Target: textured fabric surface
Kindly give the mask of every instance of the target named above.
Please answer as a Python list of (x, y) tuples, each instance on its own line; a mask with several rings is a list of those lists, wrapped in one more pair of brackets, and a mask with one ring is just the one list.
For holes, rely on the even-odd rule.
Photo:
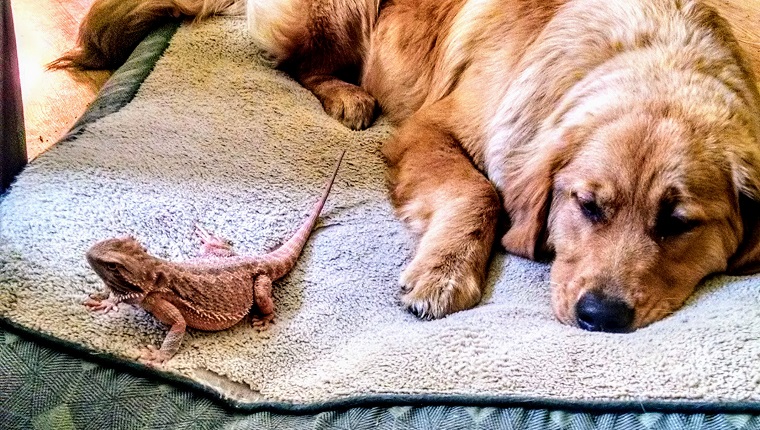
[(757, 277), (710, 279), (684, 308), (665, 320), (628, 335), (589, 333), (559, 324), (550, 313), (547, 266), (498, 253), (493, 260), (485, 298), (477, 308), (436, 321), (422, 323), (397, 305), (397, 276), (411, 255), (414, 243), (394, 216), (388, 202), (379, 144), (392, 130), (382, 119), (368, 131), (353, 133), (325, 115), (314, 97), (282, 73), (271, 70), (245, 36), (243, 19), (222, 18), (180, 29), (131, 104), (83, 129), (77, 136), (41, 156), (25, 170), (0, 204), (0, 314), (22, 325), (117, 356), (134, 357), (145, 343), (159, 344), (167, 330), (144, 311), (124, 305), (108, 316), (89, 314), (81, 304), (88, 294), (101, 288), (101, 282), (87, 266), (82, 254), (98, 239), (132, 233), (160, 258), (179, 259), (194, 257), (199, 244), (192, 234), (195, 221), (234, 241), (239, 252), (254, 253), (271, 249), (293, 232), (313, 204), (341, 148), (349, 150), (321, 220), (294, 272), (274, 286), (277, 322), (268, 332), (259, 333), (244, 322), (218, 334), (189, 331), (178, 353), (164, 369), (206, 383), (243, 402), (272, 401), (305, 404), (364, 396), (397, 394), (485, 396), (584, 401), (591, 400), (703, 402), (759, 405), (760, 389), (760, 288)]
[(124, 64), (109, 79), (100, 90), (97, 97), (61, 140), (68, 140), (73, 138), (89, 124), (120, 109), (132, 99), (144, 80), (152, 70), (158, 59), (162, 54), (180, 23), (172, 21), (166, 23), (149, 34), (135, 49)]
[(331, 429), (350, 430), (359, 429), (430, 430), (459, 429), (463, 430), (498, 429), (557, 430), (597, 429), (602, 430), (659, 430), (690, 429), (752, 430), (760, 428), (760, 415), (743, 414), (667, 413), (652, 412), (634, 413), (595, 413), (537, 409), (448, 406), (413, 407), (409, 406), (353, 408), (309, 414), (287, 414), (269, 411), (251, 413), (231, 411), (201, 395), (98, 364), (44, 347), (0, 328), (0, 421), (4, 430), (53, 429), (111, 429), (245, 429), (258, 430)]

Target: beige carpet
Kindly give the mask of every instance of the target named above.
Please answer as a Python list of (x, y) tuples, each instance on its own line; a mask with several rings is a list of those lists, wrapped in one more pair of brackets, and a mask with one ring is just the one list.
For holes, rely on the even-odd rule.
[(239, 251), (253, 253), (269, 250), (289, 235), (306, 215), (341, 149), (349, 150), (320, 223), (292, 275), (274, 285), (277, 323), (263, 335), (244, 323), (217, 334), (190, 331), (166, 370), (212, 384), (230, 396), (249, 401), (263, 400), (310, 403), (372, 395), (407, 394), (453, 394), (473, 398), (490, 395), (540, 399), (617, 400), (760, 401), (760, 278), (712, 278), (684, 308), (665, 320), (628, 335), (590, 333), (559, 324), (551, 315), (547, 266), (498, 253), (493, 261), (486, 296), (478, 307), (435, 322), (421, 322), (398, 306), (397, 276), (412, 254), (413, 242), (389, 207), (379, 146), (392, 130), (382, 119), (366, 132), (351, 132), (324, 114), (316, 99), (284, 74), (270, 69), (247, 39), (243, 19), (219, 18), (194, 26), (183, 26), (131, 104), (89, 126), (77, 139), (65, 142), (32, 162), (0, 204), (0, 314), (20, 324), (96, 350), (132, 358), (145, 343), (159, 344), (167, 330), (143, 311), (122, 304), (117, 312), (105, 316), (90, 314), (80, 302), (103, 285), (85, 263), (84, 252), (94, 241), (122, 234), (134, 234), (154, 255), (177, 260), (194, 256), (199, 245), (192, 233), (195, 221), (232, 240)]

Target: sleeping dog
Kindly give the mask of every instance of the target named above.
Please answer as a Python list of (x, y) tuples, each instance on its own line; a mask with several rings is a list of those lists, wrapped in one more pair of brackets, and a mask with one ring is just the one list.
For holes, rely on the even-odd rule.
[(81, 26), (77, 47), (55, 62), (52, 67), (108, 68), (118, 66), (151, 28), (167, 17), (189, 16), (198, 19), (221, 13), (247, 13), (251, 36), (286, 71), (319, 99), (328, 114), (354, 130), (370, 126), (379, 107), (398, 127), (382, 149), (388, 163), (392, 200), (399, 216), (419, 238), (415, 256), (401, 275), (402, 304), (421, 318), (439, 318), (474, 306), (480, 299), (500, 215), (506, 213), (510, 223), (499, 243), (510, 253), (527, 258), (554, 258), (551, 274), (552, 306), (559, 321), (593, 331), (624, 332), (643, 327), (677, 310), (707, 275), (720, 272), (753, 273), (760, 270), (760, 236), (757, 219), (760, 190), (760, 99), (753, 76), (724, 20), (708, 7), (695, 0), (544, 0), (247, 0), (96, 0)]

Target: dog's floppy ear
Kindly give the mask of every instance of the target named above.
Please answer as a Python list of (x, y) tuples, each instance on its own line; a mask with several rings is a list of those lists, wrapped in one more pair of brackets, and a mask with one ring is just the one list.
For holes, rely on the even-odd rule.
[(503, 190), (504, 207), (509, 216), (510, 226), (501, 241), (507, 252), (530, 259), (537, 259), (545, 248), (545, 233), (555, 173), (568, 163), (580, 142), (580, 132), (574, 128), (558, 133), (559, 137), (551, 139), (546, 145), (542, 145), (518, 160), (514, 168), (505, 179)]
[(730, 155), (733, 172), (733, 180), (739, 193), (739, 207), (744, 231), (742, 240), (737, 251), (729, 261), (728, 273), (740, 275), (760, 273), (760, 145), (754, 144), (747, 150), (742, 151), (740, 146), (736, 153)]

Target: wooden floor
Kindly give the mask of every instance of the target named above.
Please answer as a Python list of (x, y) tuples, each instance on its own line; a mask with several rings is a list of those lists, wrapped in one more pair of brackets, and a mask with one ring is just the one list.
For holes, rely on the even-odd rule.
[(100, 88), (110, 75), (110, 72), (100, 71), (70, 73), (61, 71), (45, 71), (45, 65), (73, 46), (76, 39), (78, 24), (93, 0), (11, 0), (15, 25), (26, 130), (28, 156), (33, 158), (56, 142), (70, 127), (92, 101)]
[[(16, 29), (28, 150), (30, 158), (35, 157), (58, 140), (87, 107), (110, 74), (104, 71), (80, 72), (46, 71), (44, 65), (72, 46), (76, 38), (78, 23), (93, 0), (13, 0), (12, 5)], [(735, 34), (750, 59), (756, 74), (760, 79), (760, 0), (704, 0), (719, 10), (731, 23)]]

